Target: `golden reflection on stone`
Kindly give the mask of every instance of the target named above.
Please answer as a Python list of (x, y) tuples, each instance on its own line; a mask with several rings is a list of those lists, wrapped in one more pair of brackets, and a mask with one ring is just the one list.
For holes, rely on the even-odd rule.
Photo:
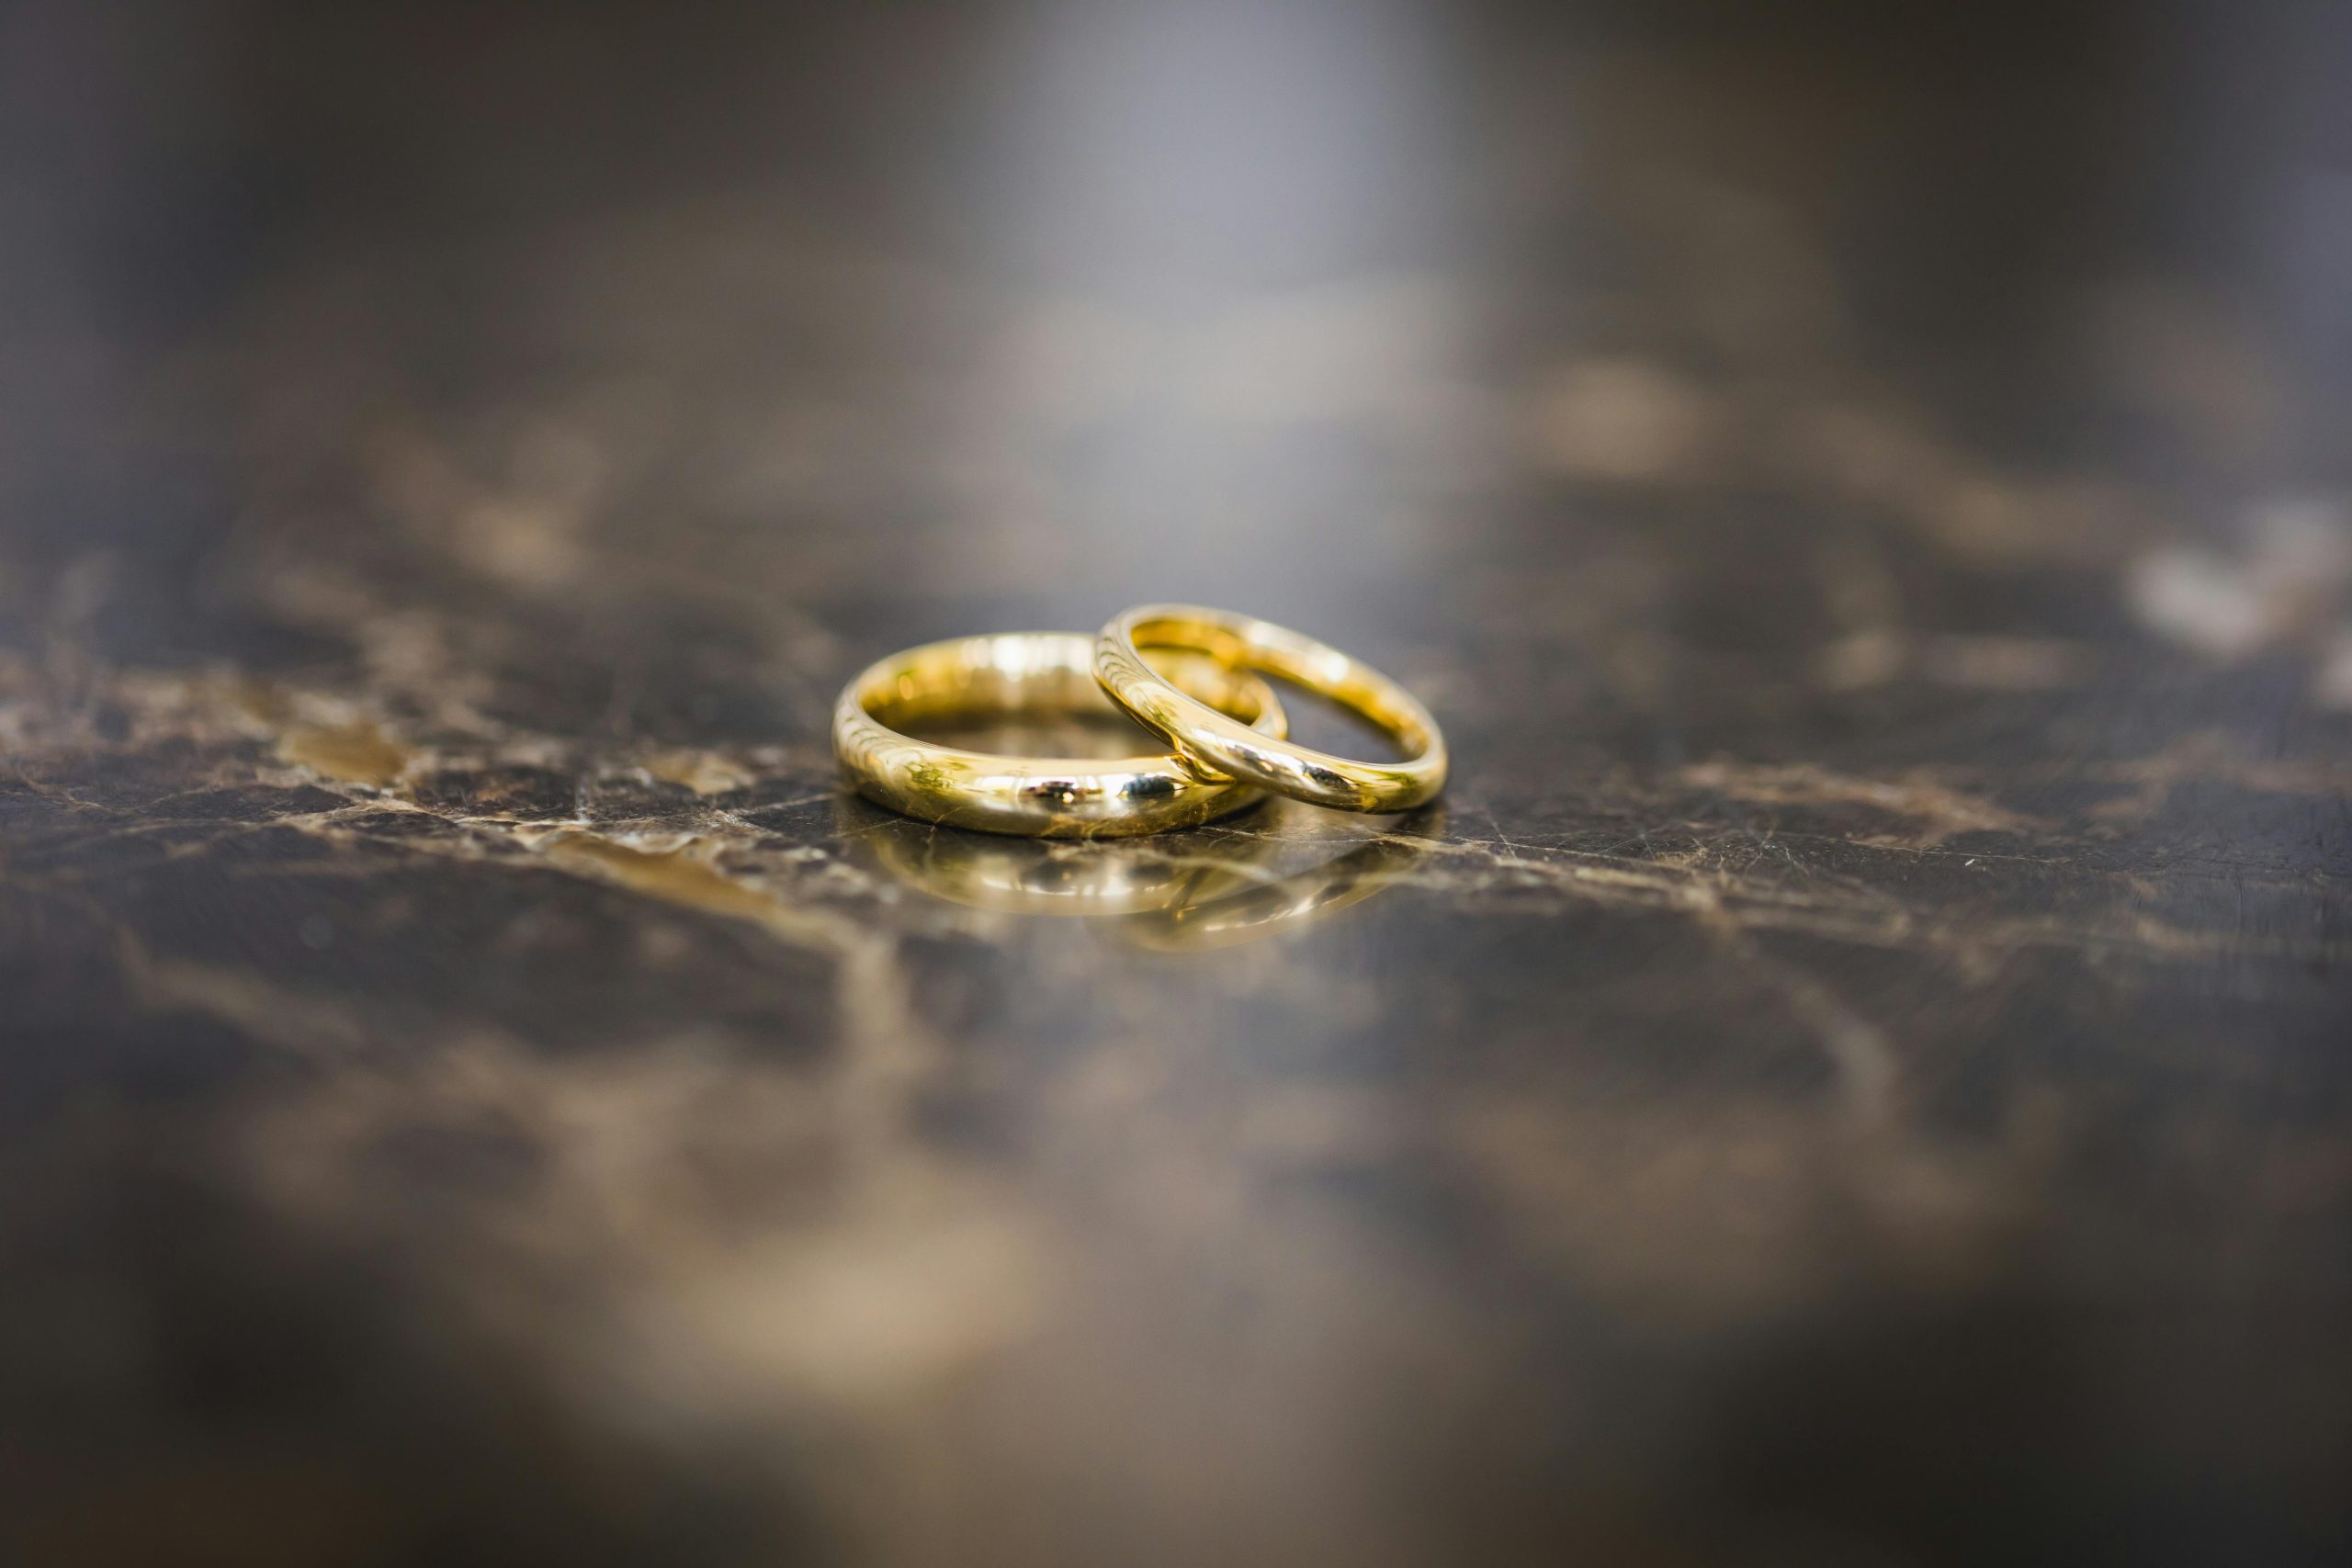
[(1385, 835), (1361, 842), (1354, 849), (1278, 880), (1263, 882), (1221, 898), (1195, 900), (1122, 922), (1122, 933), (1140, 945), (1162, 951), (1202, 951), (1238, 946), (1326, 919), (1403, 881), (1429, 849), (1419, 839), (1435, 839), (1443, 828), (1443, 807), (1430, 807), (1414, 816), (1412, 836)]
[(279, 739), (279, 755), (335, 782), (385, 787), (399, 779), (412, 760), (407, 750), (386, 737), (375, 724), (362, 720), (337, 726), (297, 725), (288, 729)]
[(1247, 832), (1216, 828), (1139, 840), (1057, 841), (985, 836), (891, 819), (867, 825), (862, 807), (842, 804), (844, 835), (889, 874), (936, 898), (990, 913), (1099, 919), (1109, 932), (1148, 949), (1183, 952), (1239, 945), (1329, 918), (1401, 881), (1443, 829), (1442, 807), (1415, 813), (1399, 830), (1370, 836), (1329, 831), (1327, 816), (1312, 808), (1280, 802), (1254, 814)]

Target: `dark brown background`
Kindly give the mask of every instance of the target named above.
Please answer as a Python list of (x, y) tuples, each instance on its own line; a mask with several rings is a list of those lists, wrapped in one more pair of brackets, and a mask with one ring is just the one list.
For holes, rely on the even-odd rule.
[[(2341, 5), (1883, 6), (1032, 4), (988, 8), (17, 4), (0, 38), (0, 1557), (81, 1562), (2328, 1562), (2352, 1556), (2352, 17)], [(868, 659), (933, 636), (1096, 624), (1139, 599), (1202, 599), (1296, 624), (1398, 673), (1447, 723), (1458, 768), (1442, 808), (1385, 822), (1278, 807), (1153, 843), (1047, 847), (931, 831), (839, 795), (824, 734), (831, 694)]]

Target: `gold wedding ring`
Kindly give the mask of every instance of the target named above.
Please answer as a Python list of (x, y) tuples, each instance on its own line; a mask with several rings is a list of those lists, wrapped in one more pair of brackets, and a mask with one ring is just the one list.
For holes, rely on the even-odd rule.
[[(1106, 626), (1095, 644), (1093, 671), (1113, 700), (1204, 775), (1229, 778), (1316, 805), (1357, 812), (1395, 813), (1422, 805), (1442, 792), (1449, 768), (1445, 742), (1430, 711), (1396, 682), (1335, 649), (1265, 621), (1195, 606), (1164, 604), (1130, 608)], [(1209, 655), (1227, 669), (1261, 671), (1284, 678), (1358, 715), (1395, 740), (1407, 760), (1394, 763), (1366, 763), (1317, 751), (1241, 721), (1189, 694), (1145, 661), (1140, 648), (1188, 649)]]
[[(831, 737), (845, 778), (865, 797), (906, 815), (953, 826), (1028, 836), (1101, 837), (1143, 834), (1198, 825), (1233, 813), (1261, 798), (1260, 790), (1233, 777), (1203, 774), (1176, 755), (1113, 760), (1012, 757), (967, 750), (913, 739), (892, 727), (925, 721), (1102, 709), (1105, 696), (1094, 675), (1093, 640), (1080, 634), (1016, 633), (951, 639), (910, 649), (876, 662), (847, 684), (835, 706)], [(1249, 671), (1195, 652), (1153, 650), (1158, 671), (1136, 655), (1136, 663), (1204, 714), (1278, 745), (1287, 734), (1287, 716), (1269, 686)]]

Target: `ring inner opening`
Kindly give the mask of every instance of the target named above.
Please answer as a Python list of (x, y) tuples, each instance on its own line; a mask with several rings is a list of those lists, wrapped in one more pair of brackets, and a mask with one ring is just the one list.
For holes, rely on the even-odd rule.
[(1276, 687), (1290, 718), (1290, 740), (1299, 745), (1332, 755), (1374, 763), (1397, 763), (1410, 761), (1425, 752), (1428, 739), (1416, 718), (1393, 705), (1378, 683), (1351, 678), (1349, 661), (1324, 649), (1317, 653), (1252, 644), (1221, 625), (1190, 620), (1143, 620), (1133, 628), (1139, 646), (1163, 637), (1233, 664), (1245, 662)]
[(1375, 763), (1393, 763), (1409, 761), (1419, 750), (1408, 750), (1392, 731), (1371, 721), (1362, 713), (1278, 672), (1260, 671), (1280, 694), (1290, 718), (1290, 739), (1298, 745), (1337, 756)]

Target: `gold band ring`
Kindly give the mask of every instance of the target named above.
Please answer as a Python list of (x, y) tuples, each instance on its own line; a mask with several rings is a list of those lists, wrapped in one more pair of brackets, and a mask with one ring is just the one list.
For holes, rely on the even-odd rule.
[[(1449, 762), (1443, 738), (1429, 710), (1394, 681), (1337, 649), (1265, 621), (1205, 608), (1162, 604), (1129, 609), (1112, 621), (1096, 639), (1094, 673), (1117, 704), (1202, 772), (1238, 780), (1319, 806), (1360, 812), (1388, 813), (1407, 811), (1438, 795), (1446, 779)], [(1396, 741), (1408, 760), (1393, 764), (1366, 763), (1323, 753), (1248, 727), (1183, 692), (1144, 662), (1139, 646), (1198, 650), (1230, 667), (1281, 676), (1355, 713)]]
[[(1053, 837), (1124, 836), (1195, 826), (1235, 812), (1261, 798), (1259, 790), (1228, 777), (1204, 777), (1174, 755), (1109, 760), (1010, 757), (967, 750), (912, 739), (888, 726), (928, 719), (1042, 711), (1080, 712), (1106, 705), (1092, 672), (1091, 640), (1080, 633), (1019, 633), (952, 639), (906, 650), (877, 662), (851, 682), (837, 700), (831, 734), (844, 777), (865, 797), (907, 815), (940, 823), (1001, 833)], [(1287, 717), (1275, 695), (1259, 677), (1196, 654), (1155, 652), (1186, 698), (1237, 727), (1278, 742), (1287, 732)]]

